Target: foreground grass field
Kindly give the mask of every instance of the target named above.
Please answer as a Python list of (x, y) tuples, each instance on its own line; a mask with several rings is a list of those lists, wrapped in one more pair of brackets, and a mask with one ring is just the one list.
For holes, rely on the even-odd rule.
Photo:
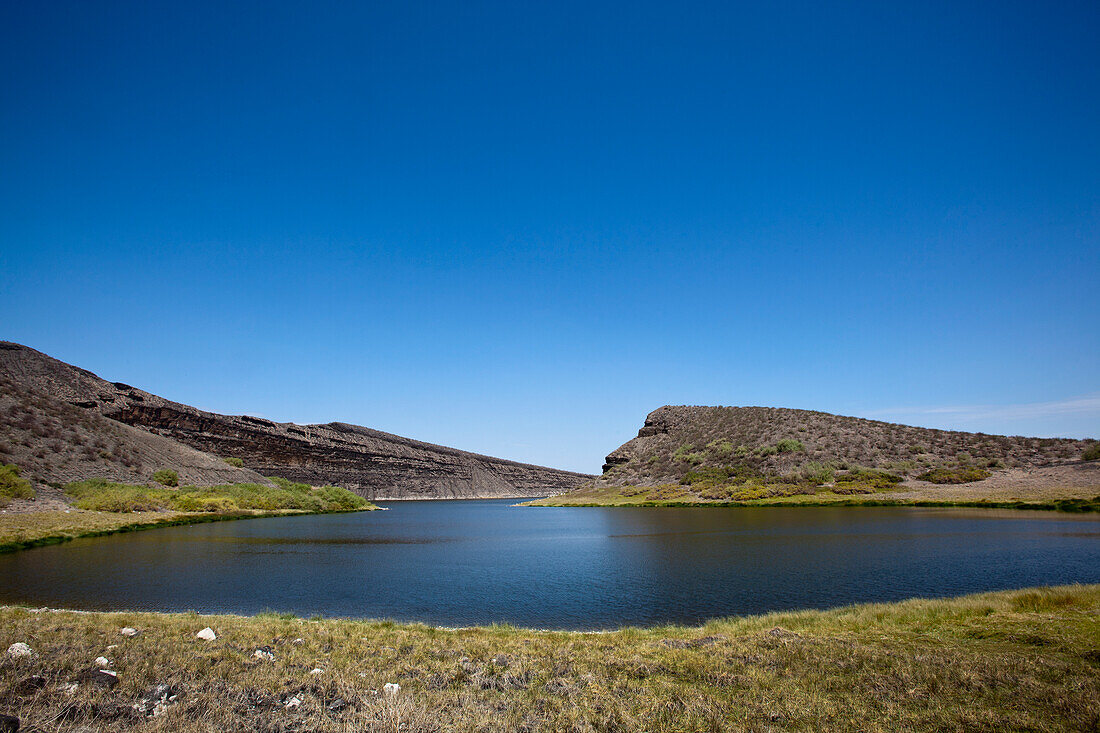
[[(340, 620), (311, 621), (275, 615), (253, 617), (71, 612), (0, 608), (0, 649), (25, 642), (34, 654), (0, 661), (0, 712), (20, 717), (25, 730), (70, 733), (80, 730), (215, 731), (554, 731), (954, 731), (1095, 731), (1100, 725), (1100, 586), (1069, 586), (813, 612), (784, 613), (716, 621), (699, 628), (671, 627), (601, 633), (545, 632), (499, 627), (448, 630), (416, 625)], [(102, 655), (116, 677), (93, 671)], [(209, 625), (218, 639), (204, 642), (195, 633)], [(136, 636), (119, 633), (131, 626)]]

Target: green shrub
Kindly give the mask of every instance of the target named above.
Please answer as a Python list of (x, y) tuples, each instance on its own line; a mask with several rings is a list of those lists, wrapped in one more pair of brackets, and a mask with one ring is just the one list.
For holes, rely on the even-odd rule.
[(954, 469), (942, 468), (934, 469), (918, 476), (920, 480), (938, 484), (959, 484), (979, 481), (989, 477), (991, 473), (986, 469), (969, 466)]
[(778, 441), (775, 446), (776, 450), (780, 453), (800, 452), (804, 450), (804, 445), (800, 440), (788, 438)]
[(835, 471), (830, 465), (815, 461), (811, 461), (803, 465), (800, 470), (801, 478), (817, 486), (833, 481), (835, 475)]
[(733, 444), (727, 440), (713, 440), (707, 446), (707, 450), (713, 454), (717, 459), (722, 460), (729, 458), (733, 454), (734, 448)]
[(673, 454), (673, 459), (677, 461), (688, 461), (689, 457), (694, 449), (693, 444), (682, 444)]
[(325, 486), (316, 490), (316, 493), (322, 502), (326, 503), (326, 508), (330, 510), (347, 510), (360, 509), (364, 507), (368, 504), (367, 500), (360, 496), (344, 488), (331, 486)]
[(903, 477), (879, 470), (857, 467), (848, 473), (835, 477), (835, 493), (870, 493), (874, 491), (888, 489), (903, 481)]
[(30, 482), (20, 477), (20, 469), (14, 464), (0, 465), (0, 506), (5, 506), (13, 499), (31, 499), (36, 495)]
[(228, 457), (223, 459), (225, 463), (233, 467), (242, 468), (243, 466), (243, 459), (236, 457)]
[(157, 470), (153, 475), (153, 480), (167, 487), (174, 487), (178, 486), (179, 480), (178, 474), (175, 470), (167, 469)]
[(1085, 449), (1081, 456), (1082, 460), (1089, 461), (1100, 460), (1100, 442), (1097, 442)]
[(137, 486), (110, 482), (103, 479), (92, 479), (86, 481), (71, 483), (65, 487), (66, 493), (74, 499), (74, 507), (87, 510), (123, 513), (145, 511), (157, 511), (169, 509), (171, 493), (168, 489)]
[(773, 445), (758, 447), (756, 451), (760, 456), (765, 457), (775, 455), (779, 452), (778, 447)]

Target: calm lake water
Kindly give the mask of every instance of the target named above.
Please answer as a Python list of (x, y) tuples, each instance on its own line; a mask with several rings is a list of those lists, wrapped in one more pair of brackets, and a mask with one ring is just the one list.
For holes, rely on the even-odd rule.
[(387, 618), (454, 626), (498, 621), (545, 628), (601, 628), (671, 622), (694, 623), (713, 617), (760, 612), (1075, 582), (1100, 582), (1100, 517), (1037, 512), (947, 509), (852, 508), (685, 509), (513, 508), (513, 500), (389, 502), (387, 512), (264, 519), (169, 528), (91, 539), (0, 555), (0, 601), (99, 610), (132, 609), (245, 613), (273, 610), (309, 615)]

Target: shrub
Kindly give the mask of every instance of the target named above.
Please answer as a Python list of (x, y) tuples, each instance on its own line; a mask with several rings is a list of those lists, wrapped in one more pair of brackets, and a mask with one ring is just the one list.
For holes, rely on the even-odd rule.
[(168, 508), (170, 492), (165, 489), (114, 483), (99, 478), (85, 481), (72, 483), (65, 487), (66, 493), (75, 499), (74, 506), (86, 510), (125, 513), (143, 511), (160, 511)]
[(979, 481), (989, 477), (991, 473), (986, 469), (975, 467), (963, 467), (955, 469), (941, 468), (934, 469), (918, 476), (920, 480), (938, 484), (959, 484)]
[(153, 480), (167, 487), (174, 487), (178, 486), (179, 480), (178, 474), (175, 470), (167, 469), (157, 470), (153, 475)]
[(811, 461), (803, 465), (800, 470), (800, 475), (805, 481), (810, 482), (817, 486), (830, 482), (834, 479), (835, 471), (830, 465), (815, 461)]
[(718, 459), (727, 459), (733, 454), (734, 448), (733, 444), (727, 440), (714, 440), (707, 445), (707, 449)]
[(325, 486), (316, 490), (319, 499), (326, 504), (326, 509), (331, 510), (350, 510), (363, 508), (368, 504), (367, 500), (360, 496), (344, 488), (331, 486)]
[(1085, 449), (1081, 456), (1082, 460), (1087, 461), (1091, 461), (1100, 460), (1100, 442), (1097, 442)]
[(20, 477), (20, 469), (14, 464), (0, 465), (0, 506), (7, 505), (11, 499), (31, 499), (36, 495), (29, 481)]
[(233, 467), (242, 468), (243, 466), (243, 460), (237, 457), (228, 457), (223, 459), (225, 463)]
[(800, 452), (804, 450), (804, 445), (800, 440), (788, 438), (779, 441), (775, 446), (776, 450), (780, 453)]
[(904, 480), (902, 477), (880, 470), (856, 467), (851, 472), (835, 477), (836, 493), (870, 493), (863, 491), (858, 491), (855, 489), (881, 490), (890, 488)]
[(694, 449), (693, 444), (682, 444), (673, 454), (673, 459), (679, 461), (688, 461), (689, 457)]

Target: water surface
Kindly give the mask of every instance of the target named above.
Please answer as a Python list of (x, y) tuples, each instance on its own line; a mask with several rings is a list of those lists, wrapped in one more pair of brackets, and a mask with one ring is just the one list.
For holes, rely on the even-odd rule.
[(512, 500), (391, 502), (386, 512), (276, 518), (175, 527), (95, 538), (0, 555), (0, 602), (105, 610), (127, 609), (245, 613), (275, 610), (311, 615), (389, 618), (453, 626), (497, 622), (548, 628), (601, 628), (662, 623), (694, 623), (720, 616), (1054, 584), (1100, 581), (1100, 517), (1037, 512), (927, 508), (515, 508)]

